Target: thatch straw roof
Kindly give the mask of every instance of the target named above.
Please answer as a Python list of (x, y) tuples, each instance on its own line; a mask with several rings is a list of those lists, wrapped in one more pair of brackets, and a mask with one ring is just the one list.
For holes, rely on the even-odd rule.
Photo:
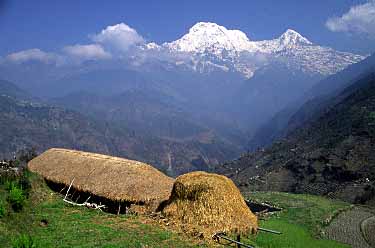
[(257, 218), (250, 210), (246, 204), (240, 192), (233, 182), (225, 176), (203, 172), (192, 172), (178, 177), (174, 184), (170, 199), (162, 212), (173, 224), (178, 225), (185, 231), (193, 233), (199, 233), (203, 234), (205, 238), (210, 238), (214, 233), (221, 232), (225, 232), (228, 234), (246, 234), (256, 232), (258, 227)]
[(160, 202), (167, 199), (170, 194), (174, 180), (151, 166), (141, 162), (120, 158), (92, 153), (63, 149), (58, 149), (54, 148), (48, 150), (39, 156), (29, 162), (28, 167), (31, 171), (38, 173), (51, 182), (69, 185), (74, 178), (73, 187), (78, 190), (86, 192), (115, 201), (122, 201), (138, 203)]

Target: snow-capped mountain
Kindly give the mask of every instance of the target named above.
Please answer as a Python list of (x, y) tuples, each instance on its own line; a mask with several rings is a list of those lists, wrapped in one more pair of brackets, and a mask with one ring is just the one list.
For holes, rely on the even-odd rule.
[(222, 26), (212, 23), (199, 22), (190, 28), (189, 32), (180, 39), (169, 43), (164, 43), (164, 45), (170, 49), (182, 52), (203, 53), (209, 52), (218, 56), (222, 56), (223, 51), (226, 51), (232, 55), (242, 51), (252, 51), (257, 49), (255, 46), (243, 32), (238, 30), (229, 30)]
[(309, 74), (319, 74), (322, 76), (333, 74), (345, 68), (349, 65), (363, 60), (365, 56), (344, 52), (340, 52), (330, 48), (317, 45), (313, 43), (294, 30), (289, 29), (278, 38), (270, 40), (258, 41), (251, 41), (246, 34), (239, 30), (230, 30), (215, 23), (205, 22), (199, 22), (189, 29), (189, 32), (179, 39), (168, 43), (165, 43), (160, 46), (154, 43), (150, 43), (146, 45), (146, 49), (158, 50), (163, 49), (169, 51), (169, 53), (185, 53), (190, 55), (188, 61), (176, 61), (176, 64), (187, 66), (196, 71), (203, 72), (209, 72), (213, 70), (219, 70), (239, 72), (248, 78), (252, 77), (256, 70), (276, 60), (285, 62), (289, 68), (302, 71)]
[[(171, 42), (161, 44), (153, 43), (136, 43), (131, 46), (121, 44), (129, 39), (119, 39), (117, 44), (107, 44), (75, 45), (76, 50), (98, 54), (98, 47), (100, 57), (108, 52), (111, 56), (99, 59), (79, 54), (71, 55), (64, 51), (60, 53), (50, 53), (35, 49), (22, 51), (0, 58), (0, 74), (2, 78), (16, 82), (21, 87), (41, 98), (61, 98), (60, 103), (70, 108), (76, 103), (77, 111), (94, 116), (117, 128), (123, 126), (125, 131), (135, 131), (125, 143), (120, 143), (126, 147), (139, 137), (144, 137), (146, 148), (162, 141), (160, 150), (155, 154), (169, 163), (172, 156), (175, 165), (190, 164), (184, 157), (189, 157), (192, 164), (202, 161), (227, 161), (234, 152), (239, 152), (249, 137), (255, 133), (264, 123), (268, 123), (274, 115), (303, 98), (305, 92), (313, 86), (321, 79), (363, 59), (363, 56), (337, 51), (327, 47), (320, 46), (290, 28), (277, 39), (258, 41), (239, 30), (230, 30), (214, 23), (200, 22), (193, 26), (181, 38)], [(102, 111), (109, 116), (103, 120)], [(175, 150), (173, 141), (179, 144)], [(52, 64), (51, 56), (56, 59)], [(153, 138), (156, 133), (158, 139)]]
[(292, 50), (298, 47), (313, 46), (313, 43), (311, 42), (306, 38), (297, 32), (291, 29), (289, 29), (278, 38), (272, 40), (258, 41), (252, 42), (253, 44), (254, 42), (259, 51), (266, 53), (274, 53), (279, 52), (285, 50)]
[(282, 59), (291, 69), (297, 69), (310, 74), (320, 74), (324, 76), (336, 73), (342, 70), (351, 64), (356, 63), (364, 59), (364, 56), (350, 53), (337, 51), (331, 48), (317, 45), (307, 39), (294, 30), (289, 29), (278, 38), (272, 40), (258, 41), (253, 42), (260, 49), (259, 51), (270, 55), (274, 58)]

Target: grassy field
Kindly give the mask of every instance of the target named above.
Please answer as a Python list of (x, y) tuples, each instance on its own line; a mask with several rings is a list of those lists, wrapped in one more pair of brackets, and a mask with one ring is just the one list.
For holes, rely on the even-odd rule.
[(259, 202), (267, 202), (282, 208), (282, 212), (275, 212), (272, 216), (260, 221), (260, 226), (266, 228), (281, 231), (283, 235), (277, 235), (261, 232), (254, 238), (250, 238), (247, 242), (259, 247), (269, 248), (274, 247), (302, 247), (306, 248), (321, 247), (350, 247), (346, 245), (322, 238), (322, 232), (325, 226), (340, 212), (350, 208), (349, 204), (339, 201), (332, 200), (317, 196), (298, 194), (294, 194), (275, 192), (255, 192), (257, 193), (245, 194), (246, 197)]
[[(190, 240), (186, 237), (182, 238), (178, 234), (150, 222), (144, 217), (129, 215), (122, 215), (118, 216), (101, 212), (96, 210), (91, 210), (81, 207), (76, 207), (63, 203), (61, 197), (47, 188), (43, 181), (35, 178), (32, 181), (33, 189), (27, 202), (23, 210), (18, 213), (13, 212), (10, 206), (6, 206), (7, 212), (0, 220), (0, 247), (12, 247), (18, 238), (31, 236), (36, 247), (192, 247), (197, 246), (198, 241)], [(3, 184), (0, 188), (0, 195), (2, 202), (6, 202), (7, 193)]]
[[(59, 195), (50, 190), (43, 181), (34, 175), (31, 175), (32, 189), (23, 209), (18, 213), (13, 211), (7, 200), (9, 194), (4, 184), (0, 186), (0, 202), (5, 208), (5, 214), (0, 219), (0, 243), (2, 247), (13, 247), (21, 239), (27, 240), (31, 236), (35, 247), (196, 247), (203, 244), (201, 240), (195, 240), (183, 234), (178, 234), (169, 227), (163, 227), (146, 217), (130, 215), (122, 215), (118, 216), (84, 208), (71, 206), (64, 203)], [(260, 233), (255, 237), (243, 239), (244, 242), (259, 247), (348, 247), (333, 241), (319, 238), (322, 229), (338, 212), (351, 206), (343, 202), (329, 200), (321, 197), (280, 193), (266, 193), (253, 193), (247, 196), (260, 202), (269, 202), (285, 209), (260, 222), (260, 226), (284, 232), (281, 236), (264, 233)]]

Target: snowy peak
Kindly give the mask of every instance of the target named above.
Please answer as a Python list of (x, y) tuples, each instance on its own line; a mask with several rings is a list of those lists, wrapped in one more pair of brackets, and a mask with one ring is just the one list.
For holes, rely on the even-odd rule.
[(313, 45), (313, 43), (294, 30), (289, 29), (278, 38), (272, 40), (260, 41), (250, 41), (246, 34), (239, 30), (229, 30), (226, 28), (215, 23), (207, 22), (199, 22), (190, 28), (188, 33), (178, 40), (168, 43), (164, 43), (164, 46), (172, 50), (183, 52), (204, 53), (209, 52), (216, 55), (220, 55), (224, 50), (232, 55), (242, 51), (255, 52), (262, 52), (269, 53), (276, 52), (287, 49), (292, 49), (298, 46)]
[[(199, 22), (193, 26), (189, 29), (189, 34), (197, 36), (207, 37), (208, 36), (215, 38), (225, 37), (231, 39), (236, 39), (241, 40), (244, 42), (249, 42), (249, 40), (245, 33), (239, 30), (229, 30), (223, 26), (221, 26), (215, 23), (207, 22)], [(233, 37), (228, 37), (229, 35)]]
[(254, 42), (259, 49), (260, 52), (269, 53), (277, 53), (281, 51), (294, 51), (306, 46), (313, 46), (315, 45), (306, 38), (294, 30), (290, 29), (287, 30), (287, 31), (283, 33), (280, 37), (272, 40), (256, 41)]
[(285, 45), (286, 46), (305, 45), (309, 45), (313, 44), (306, 38), (297, 32), (291, 29), (288, 29), (286, 32), (281, 35), (279, 39), (281, 44)]
[(215, 23), (207, 22), (198, 22), (189, 29), (189, 33), (202, 33), (219, 31), (223, 29), (226, 30), (226, 28)]
[(193, 26), (189, 30), (189, 32), (180, 39), (169, 43), (163, 44), (171, 49), (184, 52), (204, 53), (202, 52), (208, 51), (217, 54), (221, 53), (224, 50), (228, 51), (237, 52), (251, 49), (253, 45), (250, 41), (246, 34), (241, 31), (237, 30), (229, 30), (224, 27), (219, 25), (215, 23), (207, 22), (199, 22)]
[(176, 65), (181, 65), (191, 67), (194, 71), (205, 72), (210, 72), (218, 69), (226, 71), (232, 71), (241, 73), (248, 78), (252, 77), (257, 70), (275, 61), (284, 63), (291, 69), (305, 72), (311, 74), (330, 75), (345, 68), (350, 64), (363, 60), (364, 56), (336, 51), (330, 48), (320, 46), (311, 42), (306, 38), (294, 30), (288, 28), (280, 37), (269, 40), (257, 41), (251, 41), (244, 32), (237, 30), (231, 30), (217, 24), (209, 22), (198, 22), (189, 29), (188, 33), (183, 36), (179, 39), (159, 46), (153, 43), (147, 44), (145, 49), (156, 50), (167, 50), (172, 54), (181, 52), (190, 54), (187, 56), (177, 56)]

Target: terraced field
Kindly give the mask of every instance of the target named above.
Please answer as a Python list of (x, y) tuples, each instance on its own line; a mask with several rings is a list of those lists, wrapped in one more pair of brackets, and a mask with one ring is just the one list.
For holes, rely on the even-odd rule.
[(365, 220), (361, 223), (361, 230), (364, 237), (367, 242), (371, 247), (375, 247), (375, 216), (373, 216)]
[(325, 230), (326, 237), (330, 239), (349, 244), (354, 248), (369, 248), (374, 247), (375, 229), (374, 214), (375, 214), (374, 210), (367, 207), (355, 207), (347, 211), (340, 213)]
[(251, 199), (252, 201), (263, 202), (282, 208), (283, 210), (261, 218), (260, 226), (282, 232), (282, 235), (277, 235), (261, 232), (254, 238), (251, 238), (247, 241), (257, 247), (275, 248), (286, 247), (290, 248), (295, 247), (313, 248), (320, 247), (334, 248), (339, 247), (350, 247), (347, 245), (336, 241), (330, 240), (324, 234), (324, 228), (342, 211), (350, 209), (350, 204), (341, 201), (329, 199), (323, 197), (303, 194), (295, 194), (276, 192), (250, 192), (244, 194), (246, 199)]

